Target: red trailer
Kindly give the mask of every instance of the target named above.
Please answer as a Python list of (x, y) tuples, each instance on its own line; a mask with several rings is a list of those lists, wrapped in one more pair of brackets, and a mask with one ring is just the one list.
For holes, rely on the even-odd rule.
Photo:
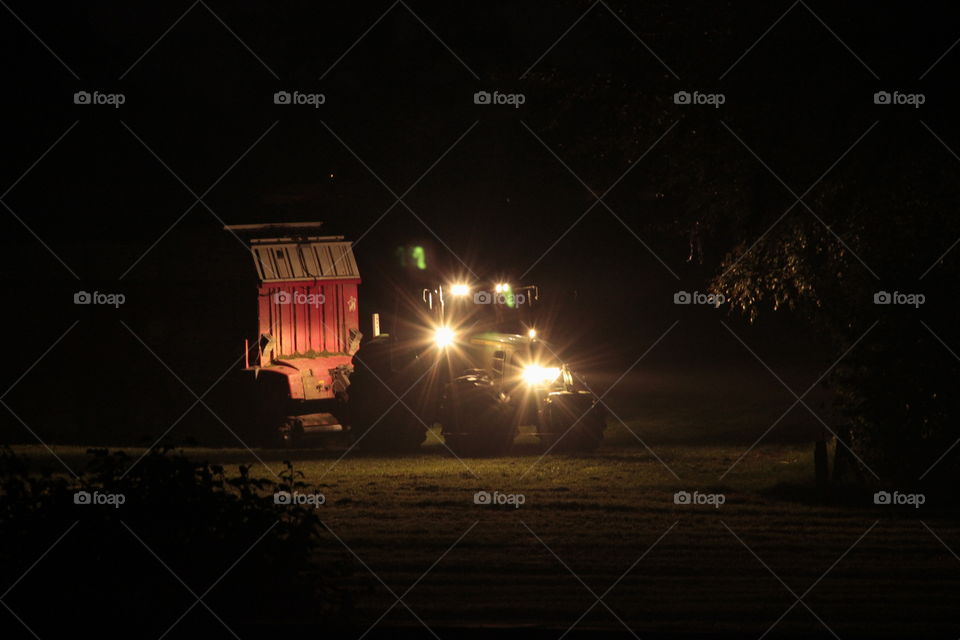
[(351, 244), (341, 236), (318, 236), (321, 222), (229, 226), (225, 229), (241, 237), (249, 244), (258, 278), (258, 339), (256, 345), (247, 344), (245, 370), (253, 387), (255, 428), (264, 441), (288, 442), (301, 435), (343, 432), (342, 419), (353, 356), (360, 344), (358, 297), (358, 285), (361, 281)]

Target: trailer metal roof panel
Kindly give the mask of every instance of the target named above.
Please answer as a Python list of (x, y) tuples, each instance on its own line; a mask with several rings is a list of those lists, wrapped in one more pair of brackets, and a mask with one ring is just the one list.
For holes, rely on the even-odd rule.
[(332, 242), (304, 241), (302, 242), (270, 242), (253, 244), (251, 248), (258, 274), (263, 283), (311, 280), (332, 280), (359, 279), (359, 272), (350, 242)]

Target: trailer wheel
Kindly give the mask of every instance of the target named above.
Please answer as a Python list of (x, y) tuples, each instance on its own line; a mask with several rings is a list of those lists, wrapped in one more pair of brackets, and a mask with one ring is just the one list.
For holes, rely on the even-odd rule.
[(553, 394), (546, 399), (541, 411), (540, 439), (553, 451), (562, 452), (593, 452), (600, 446), (606, 425), (606, 417), (603, 408), (594, 401), (592, 394), (565, 393)]
[(264, 448), (273, 449), (290, 449), (298, 447), (301, 440), (302, 432), (298, 432), (295, 425), (288, 419), (267, 438), (264, 443)]
[(252, 445), (265, 449), (285, 449), (294, 448), (297, 436), (288, 418), (283, 412), (281, 407), (264, 403), (254, 415), (256, 429), (251, 435), (250, 440)]
[(455, 379), (446, 386), (441, 403), (440, 412), (445, 442), (455, 455), (469, 457), (491, 456), (502, 455), (510, 449), (516, 436), (518, 428), (507, 399), (487, 381), (473, 377)]

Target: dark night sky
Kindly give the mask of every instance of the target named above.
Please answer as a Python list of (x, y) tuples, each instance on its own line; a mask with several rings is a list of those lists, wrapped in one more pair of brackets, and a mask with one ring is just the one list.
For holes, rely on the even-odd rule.
[[(12, 339), (6, 388), (75, 318), (82, 321), (57, 353), (30, 374), (58, 389), (74, 386), (78, 364), (106, 389), (116, 383), (115, 372), (133, 389), (164, 373), (119, 324), (126, 321), (195, 389), (205, 389), (239, 352), (253, 320), (251, 260), (221, 224), (323, 220), (329, 232), (362, 239), (356, 249), (365, 281), (360, 310), (389, 279), (389, 256), (397, 244), (438, 237), (482, 276), (522, 274), (596, 199), (534, 136), (542, 138), (594, 192), (603, 193), (674, 121), (677, 125), (604, 200), (678, 274), (676, 279), (607, 210), (598, 205), (538, 263), (527, 279), (540, 285), (564, 322), (557, 327), (608, 366), (628, 364), (683, 313), (684, 328), (655, 359), (750, 357), (718, 331), (715, 310), (677, 310), (671, 292), (703, 288), (726, 250), (722, 235), (706, 247), (705, 265), (687, 264), (690, 202), (710, 203), (710, 194), (697, 192), (698, 179), (732, 163), (752, 163), (756, 180), (745, 184), (760, 215), (774, 219), (793, 199), (723, 126), (723, 121), (800, 194), (876, 119), (883, 129), (861, 153), (884, 154), (901, 137), (915, 142), (914, 152), (955, 160), (918, 122), (924, 120), (953, 148), (960, 148), (956, 127), (949, 120), (960, 55), (956, 50), (919, 78), (957, 39), (957, 12), (932, 6), (904, 13), (911, 3), (809, 3), (816, 16), (799, 4), (723, 78), (719, 77), (790, 7), (790, 3), (609, 3), (664, 64), (599, 4), (522, 79), (525, 72), (591, 4), (568, 1), (557, 3), (422, 3), (396, 4), (354, 48), (347, 50), (390, 7), (390, 3), (219, 3), (167, 3), (135, 7), (120, 2), (93, 2), (55, 10), (35, 3), (10, 2), (12, 10), (62, 59), (63, 65), (9, 11), (0, 12), (7, 114), (2, 159), (3, 192), (75, 122), (69, 133), (2, 199), (77, 275), (79, 282), (11, 213), (0, 212), (8, 334)], [(815, 352), (816, 344), (787, 318), (764, 317), (754, 339), (787, 355)], [(127, 292), (129, 303), (120, 310), (74, 308), (71, 292), (81, 289)], [(876, 108), (870, 96), (884, 88), (925, 92), (924, 110)], [(720, 110), (675, 106), (671, 94), (681, 89), (724, 92), (728, 101)], [(524, 93), (523, 107), (473, 105), (472, 94), (481, 89)], [(73, 105), (72, 94), (80, 90), (124, 93), (122, 108)], [(324, 93), (321, 108), (272, 104), (275, 90)], [(403, 199), (416, 215), (399, 205), (370, 229), (396, 199), (371, 170), (399, 196), (470, 129)], [(691, 140), (716, 140), (712, 157), (688, 157)], [(42, 397), (23, 390), (18, 401), (23, 410)], [(437, 254), (457, 270), (457, 262), (438, 245)], [(176, 381), (169, 392), (183, 403)]]

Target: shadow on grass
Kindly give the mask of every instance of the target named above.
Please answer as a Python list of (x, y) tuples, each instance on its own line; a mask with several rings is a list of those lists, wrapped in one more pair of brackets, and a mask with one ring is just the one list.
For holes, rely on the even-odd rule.
[(882, 489), (863, 485), (841, 484), (819, 489), (814, 483), (805, 484), (792, 483), (779, 483), (767, 488), (758, 490), (757, 495), (774, 501), (801, 504), (808, 506), (829, 506), (873, 512), (877, 518), (899, 518), (908, 519), (941, 518), (957, 519), (960, 514), (960, 505), (944, 492), (924, 492), (920, 489), (910, 489), (912, 493), (923, 495), (924, 503), (918, 507), (905, 504), (901, 505), (875, 504), (875, 494)]

